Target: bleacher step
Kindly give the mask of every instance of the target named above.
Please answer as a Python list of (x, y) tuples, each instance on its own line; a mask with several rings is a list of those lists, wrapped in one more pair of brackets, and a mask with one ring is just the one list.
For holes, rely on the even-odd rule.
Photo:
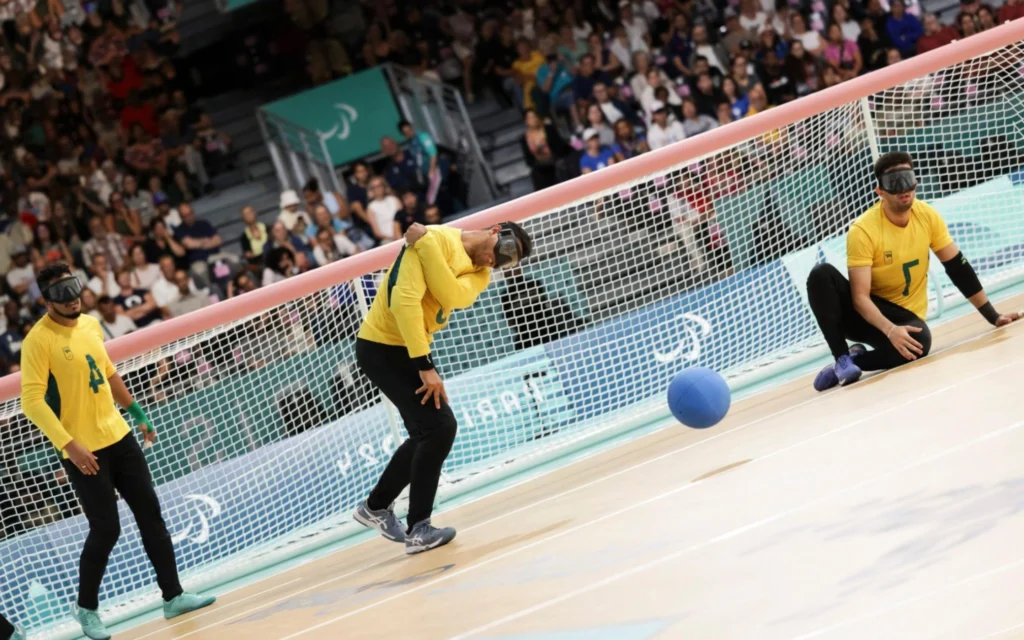
[(241, 207), (244, 202), (257, 198), (268, 193), (268, 185), (260, 182), (250, 182), (197, 199), (193, 204), (197, 216), (204, 217), (205, 213), (222, 207), (233, 206)]
[(512, 183), (524, 177), (528, 177), (531, 172), (530, 167), (523, 162), (507, 165), (494, 171), (495, 180), (501, 187)]
[(513, 126), (523, 124), (523, 116), (515, 109), (505, 109), (486, 116), (472, 119), (473, 127), (478, 136), (491, 134)]

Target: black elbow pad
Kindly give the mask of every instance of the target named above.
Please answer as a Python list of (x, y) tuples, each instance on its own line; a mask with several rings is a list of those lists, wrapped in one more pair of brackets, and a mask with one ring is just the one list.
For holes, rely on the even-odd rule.
[(953, 283), (966, 298), (969, 298), (980, 292), (983, 288), (973, 268), (962, 253), (958, 251), (958, 254), (952, 259), (942, 263), (946, 273)]

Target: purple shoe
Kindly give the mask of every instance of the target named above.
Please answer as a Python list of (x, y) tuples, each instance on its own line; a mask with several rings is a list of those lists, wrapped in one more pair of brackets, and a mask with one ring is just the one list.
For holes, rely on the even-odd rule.
[(858, 380), (862, 372), (853, 362), (853, 357), (866, 352), (866, 348), (859, 344), (854, 344), (849, 349), (850, 355), (841, 356), (836, 362), (828, 365), (822, 369), (816, 377), (813, 384), (816, 391), (824, 391), (837, 385), (844, 386)]

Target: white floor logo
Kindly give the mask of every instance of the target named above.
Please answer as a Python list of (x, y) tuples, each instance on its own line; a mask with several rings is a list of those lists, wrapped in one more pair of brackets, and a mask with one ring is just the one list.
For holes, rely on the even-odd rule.
[(669, 363), (679, 359), (687, 361), (693, 361), (700, 357), (702, 349), (702, 343), (701, 339), (709, 335), (711, 331), (711, 326), (707, 321), (698, 315), (684, 312), (671, 319), (672, 327), (682, 327), (684, 334), (680, 339), (678, 345), (671, 351), (667, 353), (660, 352), (656, 347), (652, 348), (653, 354), (656, 360), (661, 363)]
[(358, 119), (358, 113), (354, 107), (344, 103), (337, 103), (333, 106), (339, 111), (336, 114), (340, 122), (335, 124), (328, 132), (316, 131), (322, 140), (326, 141), (336, 136), (340, 140), (344, 140), (348, 138), (351, 133), (351, 124)]
[[(196, 544), (204, 544), (209, 540), (210, 528), (209, 521), (220, 515), (222, 508), (218, 501), (211, 497), (203, 494), (190, 494), (186, 496), (190, 503), (196, 503), (194, 513), (198, 518), (198, 528), (192, 516), (185, 527), (182, 531), (172, 535), (172, 540), (175, 545), (187, 539)], [(189, 509), (191, 514), (194, 509)]]

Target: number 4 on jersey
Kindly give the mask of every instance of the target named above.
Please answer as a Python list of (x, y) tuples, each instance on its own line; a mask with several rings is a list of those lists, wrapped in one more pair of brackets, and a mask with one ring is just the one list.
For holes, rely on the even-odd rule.
[(98, 367), (95, 361), (91, 355), (86, 355), (85, 357), (89, 367), (89, 381), (90, 387), (94, 393), (98, 393), (99, 387), (105, 383), (105, 379)]

